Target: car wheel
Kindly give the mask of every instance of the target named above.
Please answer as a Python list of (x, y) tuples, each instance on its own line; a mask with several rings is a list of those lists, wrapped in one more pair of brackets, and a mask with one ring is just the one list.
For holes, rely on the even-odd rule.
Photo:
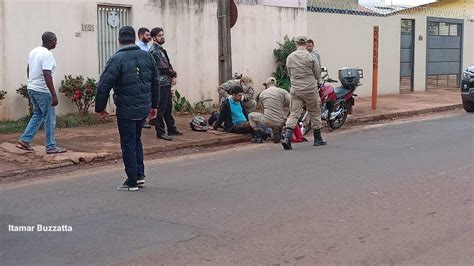
[(474, 102), (463, 100), (463, 108), (464, 108), (466, 112), (474, 112)]

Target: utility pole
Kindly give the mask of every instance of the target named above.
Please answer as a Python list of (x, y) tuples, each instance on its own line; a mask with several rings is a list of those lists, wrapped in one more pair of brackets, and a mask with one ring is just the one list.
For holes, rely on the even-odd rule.
[(219, 84), (221, 84), (232, 78), (232, 63), (231, 42), (230, 7), (231, 3), (229, 2), (232, 0), (218, 0), (218, 8), (217, 12), (218, 22), (218, 49), (219, 71)]

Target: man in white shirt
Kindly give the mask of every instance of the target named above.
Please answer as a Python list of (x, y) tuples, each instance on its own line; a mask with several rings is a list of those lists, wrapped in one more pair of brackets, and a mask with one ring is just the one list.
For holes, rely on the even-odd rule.
[(150, 33), (150, 32), (147, 28), (143, 27), (141, 29), (140, 27), (137, 33), (138, 35), (138, 42), (136, 42), (136, 45), (140, 47), (140, 49), (146, 52), (150, 51), (149, 50), (149, 44), (152, 39)]
[(17, 147), (25, 150), (32, 151), (31, 143), (43, 121), (46, 138), (46, 153), (49, 154), (63, 153), (67, 150), (56, 145), (55, 134), (56, 116), (55, 107), (58, 103), (58, 99), (53, 81), (56, 69), (56, 62), (50, 50), (55, 49), (57, 42), (57, 38), (55, 34), (51, 32), (45, 32), (42, 36), (42, 45), (33, 49), (29, 54), (27, 69), (27, 76), (28, 80), (27, 85), (28, 93), (33, 106), (33, 114), (24, 132), (20, 138)]

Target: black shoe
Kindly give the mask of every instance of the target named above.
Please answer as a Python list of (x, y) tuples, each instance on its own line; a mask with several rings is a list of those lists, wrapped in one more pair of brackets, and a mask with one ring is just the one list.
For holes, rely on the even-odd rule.
[(323, 140), (322, 136), (321, 135), (321, 131), (319, 128), (318, 130), (314, 130), (313, 132), (314, 136), (314, 142), (313, 146), (322, 146), (327, 144), (327, 142)]
[(173, 130), (175, 131), (170, 131), (168, 132), (168, 136), (170, 136), (177, 135), (175, 136), (183, 135), (183, 133), (178, 130)]
[(281, 130), (279, 129), (275, 129), (273, 132), (273, 142), (276, 143), (280, 143), (281, 141)]
[(145, 177), (139, 177), (137, 180), (137, 186), (140, 187), (144, 186), (145, 182), (145, 178), (144, 180)]
[(156, 138), (162, 139), (167, 141), (171, 141), (174, 139), (169, 136), (170, 135), (165, 134), (161, 134), (156, 136), (158, 137)]
[(138, 189), (138, 186), (134, 186), (134, 187), (124, 184), (122, 185), (118, 187), (117, 186), (117, 190), (122, 191), (138, 191), (139, 187)]
[(285, 131), (285, 137), (283, 142), (282, 145), (283, 146), (285, 150), (292, 150), (291, 139), (292, 133), (292, 129), (290, 128), (286, 128)]
[(257, 129), (253, 134), (253, 137), (251, 141), (253, 143), (263, 143), (262, 137), (263, 131), (261, 129)]

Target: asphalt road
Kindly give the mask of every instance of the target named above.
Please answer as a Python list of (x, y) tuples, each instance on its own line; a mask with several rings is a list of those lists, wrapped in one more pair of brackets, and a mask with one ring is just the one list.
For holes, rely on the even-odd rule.
[[(314, 147), (307, 143), (296, 144), (293, 151), (283, 151), (281, 145), (268, 144), (247, 146), (215, 153), (195, 155), (171, 160), (150, 161), (147, 165), (147, 186), (138, 192), (118, 192), (114, 188), (122, 182), (123, 174), (122, 165), (59, 176), (44, 180), (11, 185), (0, 189), (1, 206), (0, 265), (133, 264), (237, 263), (366, 264), (474, 264), (474, 115), (464, 113), (453, 117), (373, 127), (330, 136), (328, 147)], [(38, 225), (70, 225), (73, 232), (8, 232), (9, 225)]]

